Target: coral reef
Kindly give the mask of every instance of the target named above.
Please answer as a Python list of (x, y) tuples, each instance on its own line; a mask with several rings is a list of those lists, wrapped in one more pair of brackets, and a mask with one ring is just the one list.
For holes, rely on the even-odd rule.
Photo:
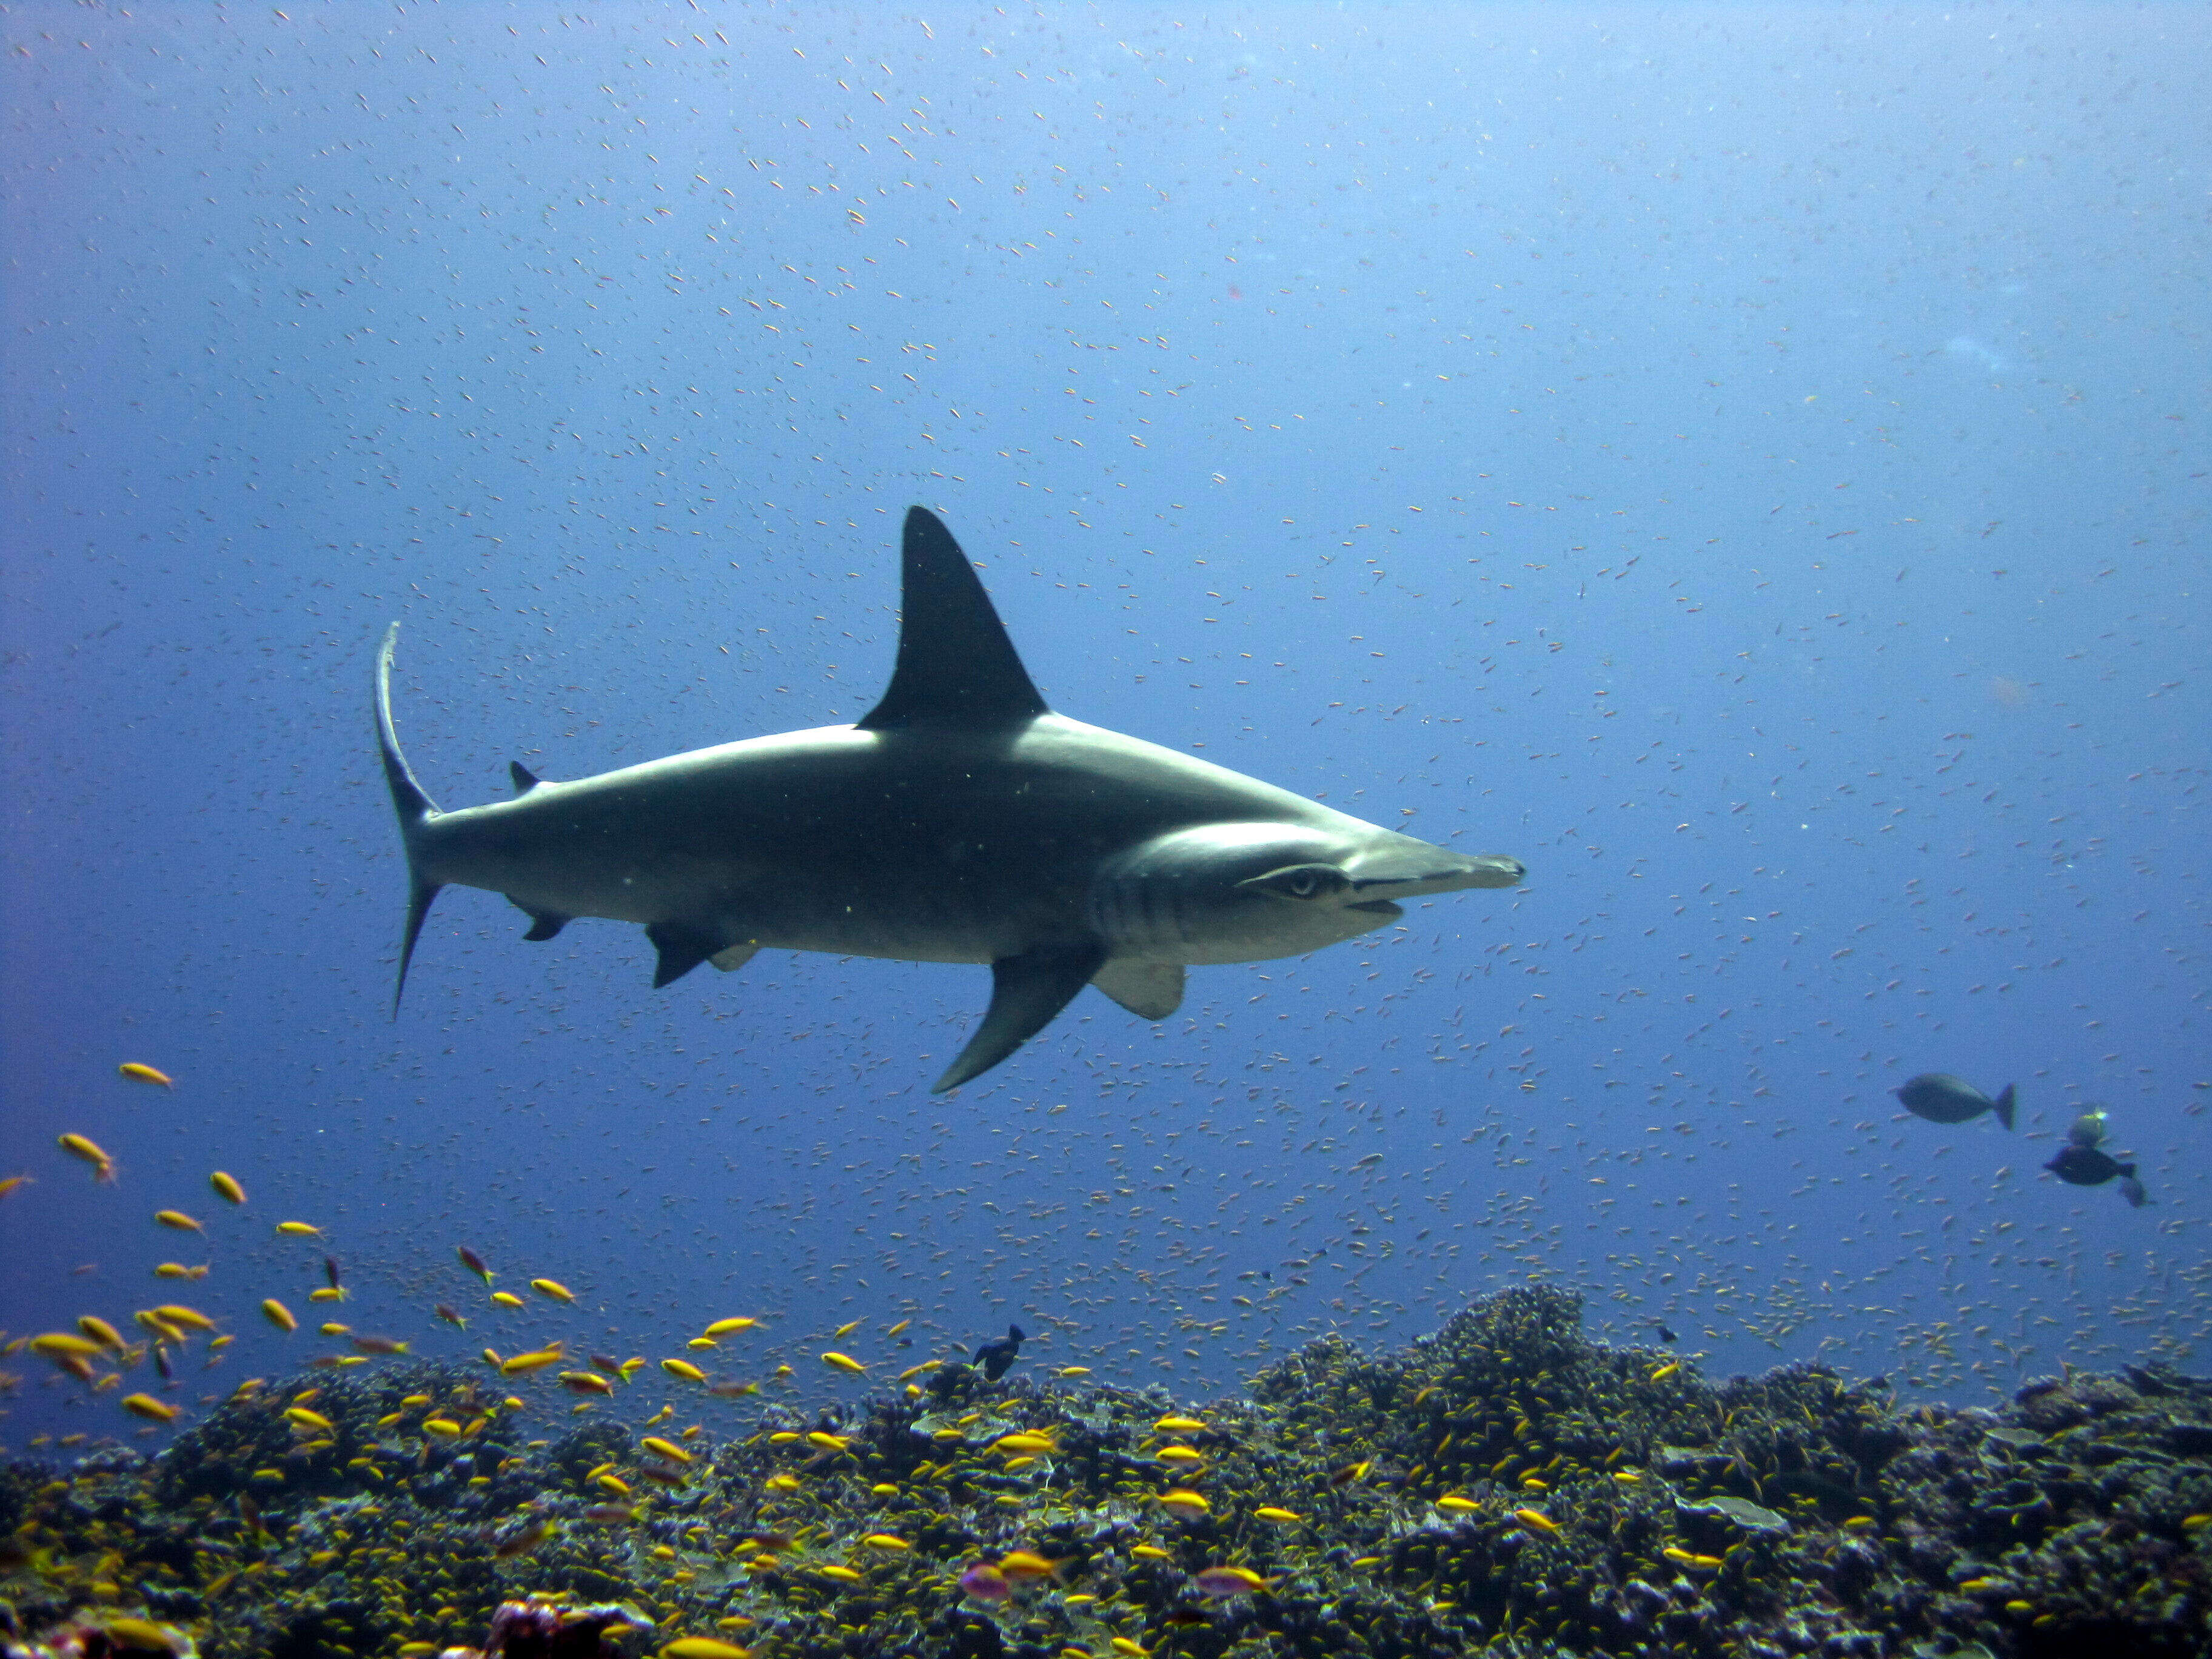
[(1806, 1365), (1711, 1385), (1666, 1353), (1588, 1340), (1572, 1295), (1533, 1287), (1489, 1297), (1402, 1351), (1370, 1356), (1334, 1338), (1314, 1343), (1254, 1378), (1248, 1397), (1194, 1408), (1147, 1390), (943, 1367), (856, 1408), (765, 1408), (755, 1433), (717, 1444), (704, 1431), (639, 1432), (590, 1409), (536, 1437), (554, 1396), (512, 1397), (479, 1372), (410, 1361), (243, 1389), (155, 1457), (109, 1450), (60, 1472), (17, 1462), (0, 1471), (0, 1649), (15, 1655), (197, 1651), (210, 1659), (425, 1659), (455, 1647), (511, 1651), (565, 1630), (603, 1652), (1026, 1659), (1107, 1656), (1682, 1655), (1695, 1659), (1975, 1655), (2160, 1659), (2212, 1652), (2212, 1385), (2159, 1367), (2034, 1382), (2008, 1409), (1899, 1408), (1884, 1389)]

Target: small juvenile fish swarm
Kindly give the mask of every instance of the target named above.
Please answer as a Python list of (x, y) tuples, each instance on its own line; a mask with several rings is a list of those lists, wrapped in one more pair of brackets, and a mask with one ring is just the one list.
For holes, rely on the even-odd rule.
[(562, 1419), (558, 1433), (481, 1373), (420, 1362), (244, 1387), (157, 1456), (106, 1449), (63, 1474), (21, 1462), (0, 1468), (0, 1653), (159, 1651), (229, 1659), (419, 1659), (485, 1638), (515, 1607), (588, 1609), (635, 1653), (1037, 1659), (1116, 1655), (1529, 1656), (1936, 1655), (2212, 1652), (2212, 1385), (2159, 1367), (2031, 1384), (2008, 1410), (1896, 1409), (1885, 1389), (1803, 1364), (1714, 1387), (1664, 1354), (1589, 1341), (1576, 1297), (1536, 1287), (1491, 1297), (1400, 1352), (1370, 1356), (1334, 1337), (1312, 1344), (1255, 1378), (1248, 1398), (1190, 1408), (1165, 1394), (1056, 1377), (998, 1382), (954, 1364), (859, 1407), (763, 1409), (753, 1433), (732, 1441), (668, 1425), (647, 1440), (605, 1415)]

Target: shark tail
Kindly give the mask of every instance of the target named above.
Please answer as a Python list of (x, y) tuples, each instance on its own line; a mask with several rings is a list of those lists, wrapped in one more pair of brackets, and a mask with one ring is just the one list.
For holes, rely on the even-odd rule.
[(392, 623), (378, 654), (374, 686), (374, 713), (381, 758), (408, 860), (409, 901), (392, 1004), (392, 1018), (397, 1018), (414, 951), (425, 921), (442, 884), (422, 875), (417, 856), (423, 827), (438, 815), (438, 810), (416, 779), (399, 746), (391, 710), (390, 679), (400, 624)]
[(2008, 1083), (1992, 1103), (1994, 1113), (2002, 1126), (2008, 1131), (2014, 1129), (2015, 1115), (2015, 1086)]

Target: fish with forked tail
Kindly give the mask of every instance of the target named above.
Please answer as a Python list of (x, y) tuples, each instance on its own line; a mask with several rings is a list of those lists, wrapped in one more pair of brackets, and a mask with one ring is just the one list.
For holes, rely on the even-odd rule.
[(1892, 1092), (1909, 1112), (1927, 1121), (1948, 1125), (1965, 1122), (1990, 1113), (2008, 1131), (2014, 1127), (2015, 1095), (2014, 1085), (2008, 1084), (1994, 1099), (1963, 1079), (1952, 1074), (1930, 1073), (1916, 1075)]
[(2122, 1197), (2133, 1207), (2141, 1208), (2148, 1202), (2147, 1193), (2137, 1177), (2136, 1163), (2121, 1161), (2101, 1149), (2107, 1131), (2107, 1115), (2102, 1108), (2094, 1108), (2077, 1117), (2068, 1131), (2068, 1145), (2043, 1166), (2069, 1185), (2100, 1186), (2118, 1179)]

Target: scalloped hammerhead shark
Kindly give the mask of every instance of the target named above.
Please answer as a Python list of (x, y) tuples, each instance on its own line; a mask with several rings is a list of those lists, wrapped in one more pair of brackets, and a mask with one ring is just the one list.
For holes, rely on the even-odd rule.
[(1186, 967), (1289, 957), (1368, 933), (1402, 915), (1397, 899), (1519, 883), (1524, 866), (1505, 855), (1468, 856), (1369, 823), (1215, 764), (1055, 714), (1036, 690), (972, 566), (940, 520), (917, 506), (903, 522), (902, 628), (890, 687), (860, 721), (736, 741), (568, 782), (546, 781), (513, 763), (515, 799), (448, 812), (438, 811), (401, 755), (388, 689), (398, 628), (393, 623), (376, 662), (375, 714), (382, 759), (405, 848), (410, 885), (393, 1014), (429, 907), (446, 884), (501, 892), (532, 920), (525, 939), (547, 941), (578, 916), (641, 923), (657, 951), (656, 988), (706, 963), (732, 971), (763, 948), (990, 966), (994, 987), (987, 1015), (932, 1092), (951, 1091), (1006, 1060), (1090, 983), (1139, 1018), (1164, 1019), (1183, 1000)]

